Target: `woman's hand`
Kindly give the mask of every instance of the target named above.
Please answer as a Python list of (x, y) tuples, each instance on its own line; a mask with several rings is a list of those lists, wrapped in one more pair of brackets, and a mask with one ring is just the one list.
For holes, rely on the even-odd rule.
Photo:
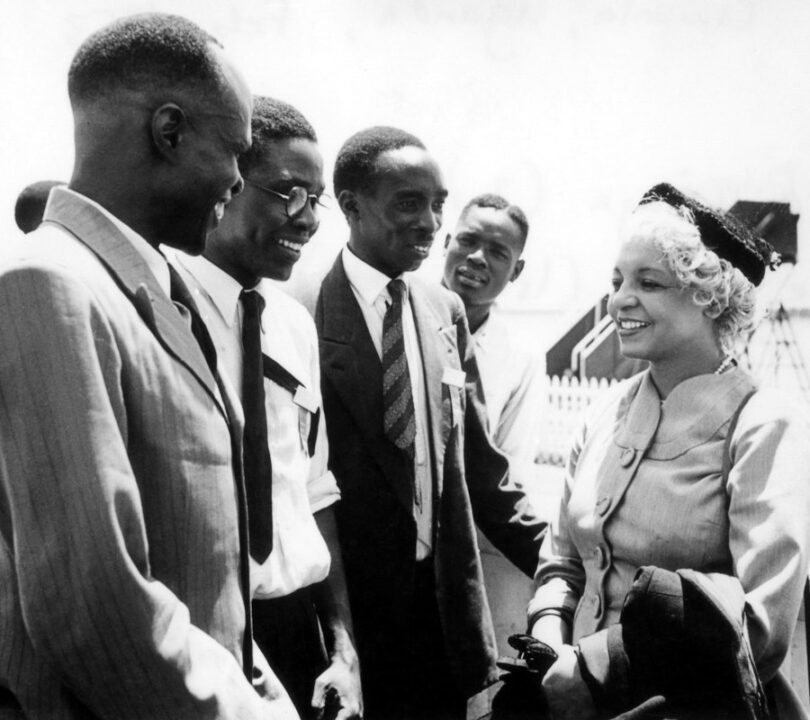
[(589, 690), (581, 675), (575, 650), (571, 645), (563, 645), (557, 648), (558, 659), (550, 668), (542, 681), (542, 685), (549, 711), (552, 720), (589, 720), (597, 717), (596, 708)]
[(537, 639), (542, 641), (557, 651), (569, 641), (570, 631), (567, 624), (563, 622), (562, 618), (557, 615), (546, 615), (539, 618), (533, 625), (530, 630), (531, 635)]

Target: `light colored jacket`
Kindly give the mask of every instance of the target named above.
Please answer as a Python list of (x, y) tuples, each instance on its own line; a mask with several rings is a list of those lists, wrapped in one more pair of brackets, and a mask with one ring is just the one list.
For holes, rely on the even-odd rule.
[(220, 390), (184, 318), (158, 284), (141, 255), (107, 216), (78, 196), (56, 188), (52, 195), (42, 228), (26, 238), (20, 257), (0, 270), (0, 686), (10, 687), (29, 718), (277, 718), (245, 677), (240, 666), (246, 620), (240, 573), (240, 496), (231, 438), (241, 439), (241, 413)]
[(744, 590), (752, 650), (762, 679), (767, 682), (777, 674), (790, 646), (807, 575), (810, 539), (810, 426), (793, 401), (771, 390), (758, 390), (743, 409), (730, 444), (731, 467), (726, 483), (722, 477), (723, 451), (731, 417), (755, 384), (743, 370), (735, 369), (721, 375), (701, 375), (680, 383), (662, 404), (647, 371), (621, 385), (590, 414), (573, 446), (559, 518), (542, 549), (530, 614), (546, 607), (565, 607), (574, 611), (574, 641), (616, 622), (638, 566), (651, 565), (670, 570), (691, 569), (706, 573), (722, 573), (737, 576)]

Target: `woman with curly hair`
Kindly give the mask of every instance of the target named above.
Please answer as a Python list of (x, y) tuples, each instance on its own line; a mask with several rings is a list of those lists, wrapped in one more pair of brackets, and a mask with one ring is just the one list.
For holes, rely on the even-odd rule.
[(630, 219), (615, 266), (609, 307), (624, 356), (649, 361), (648, 369), (618, 386), (591, 412), (572, 448), (559, 518), (544, 542), (536, 575), (536, 592), (528, 610), (531, 634), (554, 648), (559, 656), (542, 681), (550, 716), (580, 720), (593, 717), (722, 718), (804, 717), (802, 708), (779, 669), (788, 651), (807, 576), (810, 533), (810, 429), (792, 401), (771, 390), (760, 389), (734, 358), (734, 346), (752, 326), (755, 290), (772, 260), (772, 248), (728, 217), (662, 183), (647, 193)]

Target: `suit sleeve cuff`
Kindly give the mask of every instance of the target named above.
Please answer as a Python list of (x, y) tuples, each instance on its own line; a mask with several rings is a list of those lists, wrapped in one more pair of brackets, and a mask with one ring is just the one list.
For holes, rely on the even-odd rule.
[(615, 624), (606, 629), (580, 639), (578, 646), (578, 659), (580, 671), (584, 681), (590, 691), (597, 708), (602, 711), (620, 712), (628, 707), (630, 699), (629, 661), (624, 647), (621, 624)]

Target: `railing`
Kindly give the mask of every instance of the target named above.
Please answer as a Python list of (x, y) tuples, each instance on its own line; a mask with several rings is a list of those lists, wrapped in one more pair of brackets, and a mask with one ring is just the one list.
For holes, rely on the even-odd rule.
[(592, 378), (583, 380), (573, 377), (547, 377), (547, 403), (543, 410), (543, 429), (538, 462), (547, 465), (563, 466), (567, 460), (572, 438), (579, 426), (588, 407), (594, 400), (618, 381)]

